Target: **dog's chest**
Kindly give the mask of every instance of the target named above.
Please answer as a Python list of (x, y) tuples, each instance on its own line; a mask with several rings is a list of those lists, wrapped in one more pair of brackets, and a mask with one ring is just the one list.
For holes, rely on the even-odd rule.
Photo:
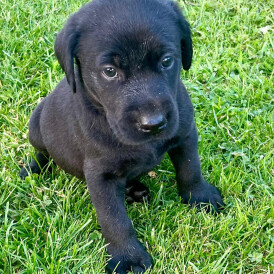
[(173, 146), (173, 140), (168, 140), (170, 141), (156, 143), (152, 145), (145, 145), (135, 150), (124, 152), (124, 156), (120, 162), (117, 166), (117, 171), (120, 176), (130, 179), (136, 178), (136, 177), (153, 169), (156, 165), (160, 163), (164, 155), (169, 149), (169, 148)]
[(142, 152), (139, 152), (132, 156), (121, 161), (121, 163), (118, 169), (118, 174), (119, 172), (122, 176), (125, 175), (128, 179), (132, 179), (142, 174), (143, 173), (147, 172), (154, 168), (157, 164), (159, 164), (163, 157), (164, 153), (160, 153), (159, 151), (155, 149), (151, 149), (149, 150), (144, 148)]

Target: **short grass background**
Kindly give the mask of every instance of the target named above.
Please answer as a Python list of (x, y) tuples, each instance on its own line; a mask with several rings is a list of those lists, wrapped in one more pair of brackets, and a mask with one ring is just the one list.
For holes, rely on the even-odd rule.
[[(273, 273), (273, 177), (274, 173), (273, 158), (273, 2), (266, 0), (257, 1), (239, 0), (210, 0), (204, 1), (192, 0), (179, 2), (192, 27), (194, 47), (193, 65), (189, 72), (182, 72), (181, 77), (190, 92), (196, 111), (195, 115), (200, 137), (199, 148), (203, 172), (207, 180), (220, 189), (226, 204), (225, 210), (217, 216), (207, 215), (181, 204), (177, 195), (174, 170), (168, 158), (155, 168), (156, 178), (145, 175), (141, 180), (151, 188), (151, 201), (147, 204), (134, 204), (126, 207), (136, 229), (138, 237), (152, 255), (155, 263), (153, 273)], [(0, 0), (0, 154), (0, 273), (103, 273), (108, 256), (105, 250), (105, 245), (85, 183), (53, 167), (53, 172), (30, 176), (23, 182), (18, 177), (20, 166), (29, 161), (34, 152), (28, 141), (28, 120), (37, 103), (50, 92), (64, 75), (54, 55), (53, 48), (56, 33), (60, 30), (68, 16), (86, 2), (74, 0), (49, 1)]]

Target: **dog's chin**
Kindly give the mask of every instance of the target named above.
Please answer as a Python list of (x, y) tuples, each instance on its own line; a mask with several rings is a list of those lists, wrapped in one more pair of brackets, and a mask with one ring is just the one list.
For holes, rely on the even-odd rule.
[(117, 139), (122, 143), (126, 145), (135, 146), (141, 145), (152, 142), (157, 141), (162, 141), (170, 139), (175, 136), (176, 133), (178, 128), (178, 123), (172, 125), (157, 134), (151, 134), (145, 133), (141, 131), (136, 128), (124, 129), (120, 127), (116, 124), (117, 125), (113, 124), (110, 123), (109, 125)]

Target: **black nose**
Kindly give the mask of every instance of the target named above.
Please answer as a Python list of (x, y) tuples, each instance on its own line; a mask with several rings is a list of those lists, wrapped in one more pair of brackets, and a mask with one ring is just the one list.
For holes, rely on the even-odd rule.
[(144, 132), (149, 133), (155, 134), (160, 132), (166, 127), (167, 123), (166, 119), (160, 114), (156, 115), (150, 116), (145, 116), (141, 117), (139, 126), (140, 130)]

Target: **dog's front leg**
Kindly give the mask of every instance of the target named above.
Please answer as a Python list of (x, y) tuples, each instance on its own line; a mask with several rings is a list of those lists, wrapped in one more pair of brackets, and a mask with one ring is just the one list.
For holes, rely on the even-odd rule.
[(112, 273), (114, 269), (116, 273), (127, 273), (127, 271), (132, 271), (135, 273), (142, 273), (148, 268), (152, 266), (152, 261), (150, 256), (141, 244), (137, 239), (131, 221), (127, 216), (124, 201), (125, 203), (125, 194), (126, 180), (115, 178), (115, 177), (105, 173), (95, 174), (94, 169), (87, 169), (85, 175), (91, 198), (96, 210), (99, 222), (101, 226), (103, 235), (107, 243), (109, 244), (107, 248), (108, 252), (112, 257), (107, 266), (107, 272)]
[(189, 203), (192, 205), (202, 206), (205, 204), (211, 203), (216, 211), (217, 211), (219, 207), (224, 205), (219, 192), (215, 187), (207, 183), (203, 177), (201, 171), (197, 145), (198, 138), (195, 124), (194, 123), (190, 134), (184, 138), (180, 139), (178, 147), (172, 149), (169, 152), (170, 157), (174, 165), (176, 172), (176, 177), (178, 185), (179, 194), (181, 197), (183, 203)]

